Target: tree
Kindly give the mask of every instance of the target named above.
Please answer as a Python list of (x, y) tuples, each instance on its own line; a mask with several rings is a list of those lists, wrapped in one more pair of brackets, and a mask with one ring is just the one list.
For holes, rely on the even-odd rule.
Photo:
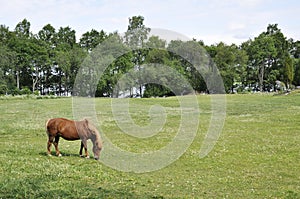
[(55, 53), (54, 57), (55, 57), (54, 65), (53, 69), (54, 73), (52, 73), (53, 77), (54, 80), (56, 84), (54, 87), (54, 89), (58, 95), (62, 95), (63, 93), (67, 94), (71, 88), (72, 86), (70, 85), (71, 79), (71, 75), (76, 75), (73, 73), (71, 73), (71, 54), (73, 49), (78, 47), (78, 44), (76, 42), (76, 31), (71, 29), (68, 25), (67, 27), (60, 27), (56, 35), (55, 44), (55, 49), (54, 53)]
[(257, 74), (259, 85), (259, 90), (263, 92), (264, 82), (266, 78), (265, 76), (270, 72), (272, 65), (274, 62), (276, 58), (277, 52), (275, 46), (274, 39), (270, 36), (263, 33), (262, 33), (252, 41), (251, 39), (248, 46), (244, 45), (249, 56), (249, 62), (248, 66), (250, 70), (252, 70)]
[(286, 57), (284, 61), (285, 70), (286, 82), (287, 88), (289, 89), (294, 79), (295, 72), (294, 69), (294, 60), (290, 57)]
[[(287, 39), (278, 27), (278, 24), (269, 24), (267, 28), (267, 30), (264, 34), (273, 38), (275, 48), (277, 53), (276, 54), (276, 60), (275, 58), (272, 64), (270, 74), (271, 72), (276, 70), (278, 75), (276, 78), (279, 80), (288, 84), (291, 84), (290, 78), (293, 79), (293, 75), (290, 73), (294, 73), (294, 64), (293, 60), (289, 59), (291, 58), (290, 49), (291, 49), (293, 44), (287, 40)], [(270, 83), (270, 81), (268, 78), (267, 81), (268, 79)], [(289, 87), (289, 85), (286, 86)]]
[(4, 25), (0, 25), (0, 44), (4, 45), (7, 44), (11, 36), (11, 31), (10, 33), (9, 28)]
[(233, 92), (234, 84), (237, 83), (244, 83), (245, 80), (246, 66), (248, 60), (248, 56), (247, 56), (245, 51), (241, 49), (237, 46), (233, 44), (229, 46), (230, 45), (227, 45), (222, 42), (218, 44), (210, 47), (206, 47), (208, 48), (212, 58), (215, 63), (220, 71), (223, 79), (225, 88), (227, 92)]
[(298, 59), (296, 59), (295, 62), (295, 68), (294, 79), (293, 84), (297, 86), (299, 86), (300, 84), (300, 60)]
[(10, 50), (7, 46), (0, 43), (0, 95), (2, 94), (6, 94), (7, 92), (15, 87), (14, 71), (13, 69), (15, 65), (16, 55), (16, 53), (15, 52)]
[(30, 58), (30, 52), (29, 54), (30, 48), (30, 42), (28, 42), (28, 41), (32, 35), (30, 31), (30, 22), (25, 19), (24, 19), (16, 25), (15, 30), (12, 34), (10, 39), (9, 42), (9, 47), (13, 49), (17, 54), (17, 59), (16, 64), (14, 68), (14, 72), (16, 77), (16, 85), (17, 89), (20, 89), (20, 79), (25, 80), (24, 85), (24, 86), (28, 85), (25, 82), (29, 79), (31, 79), (26, 75), (28, 75), (26, 72), (26, 68), (29, 64)]
[(290, 52), (292, 56), (296, 59), (299, 59), (300, 57), (300, 41), (293, 41), (293, 39), (290, 39)]
[(293, 84), (297, 86), (299, 86), (300, 84), (300, 60), (299, 62), (300, 58), (300, 41), (293, 41), (291, 38), (290, 40), (291, 46), (290, 51), (291, 55), (294, 59), (293, 58), (294, 62), (294, 72), (295, 70)]
[[(172, 67), (166, 63), (168, 62), (168, 61), (170, 57), (168, 51), (164, 48), (159, 48), (164, 46), (165, 45), (163, 41), (159, 42), (159, 38), (157, 37), (150, 37), (150, 38), (146, 45), (149, 46), (154, 47), (150, 49), (146, 57), (145, 62), (145, 66), (142, 70), (143, 75), (145, 78), (145, 89), (143, 97), (157, 97), (174, 95), (169, 88), (166, 87), (168, 77), (167, 70), (162, 70), (163, 66), (167, 66)], [(160, 73), (164, 73), (164, 77), (163, 74)], [(171, 82), (170, 80), (169, 83)]]
[[(194, 41), (193, 40), (184, 42), (179, 40), (173, 40), (168, 45), (167, 49), (170, 53), (171, 57), (171, 66), (180, 73), (188, 80), (194, 91), (201, 92), (207, 92), (207, 87), (206, 83), (208, 80), (208, 76), (212, 74), (209, 61), (210, 63), (209, 57), (205, 49), (200, 42)], [(214, 83), (211, 80), (210, 83)]]
[(48, 57), (47, 49), (43, 42), (42, 41), (35, 38), (33, 38), (28, 41), (29, 43), (30, 41), (30, 50), (31, 48), (30, 57), (30, 61), (28, 67), (28, 72), (31, 77), (32, 83), (32, 92), (33, 92), (40, 86), (37, 86), (40, 82), (43, 76), (47, 66), (49, 55)]
[[(133, 60), (132, 60), (136, 69), (137, 70), (141, 70), (141, 66), (144, 62), (147, 51), (146, 49), (142, 49), (146, 46), (144, 44), (148, 37), (148, 33), (150, 32), (150, 28), (148, 28), (143, 24), (144, 20), (144, 17), (140, 16), (134, 16), (131, 18), (129, 18), (129, 23), (127, 31), (125, 33), (125, 37), (124, 35), (125, 40), (125, 44), (132, 49), (133, 56)], [(142, 84), (142, 80), (138, 77), (137, 81), (139, 85), (139, 94), (142, 95), (142, 89), (143, 85)]]
[(93, 51), (91, 50), (93, 49), (107, 38), (107, 37), (106, 33), (102, 30), (99, 32), (93, 29), (91, 31), (84, 33), (80, 39), (79, 44), (81, 47), (85, 49), (89, 52)]
[[(214, 62), (219, 67), (227, 91), (232, 91), (235, 83), (259, 85), (259, 90), (263, 91), (274, 86), (276, 81), (279, 80), (286, 83), (289, 88), (293, 84), (300, 85), (300, 42), (287, 39), (276, 24), (269, 24), (266, 30), (253, 39), (244, 42), (241, 46), (227, 45), (221, 42), (215, 45), (205, 46), (203, 41), (192, 40), (185, 42), (179, 40), (168, 43), (157, 36), (152, 36), (148, 38), (150, 29), (144, 25), (144, 16), (134, 16), (129, 19), (128, 29), (122, 38), (115, 33), (106, 34), (103, 30), (99, 32), (94, 29), (83, 34), (78, 43), (76, 39), (76, 32), (68, 26), (61, 27), (57, 30), (50, 24), (45, 25), (36, 35), (31, 32), (31, 23), (26, 19), (21, 20), (11, 32), (5, 25), (0, 25), (0, 93), (8, 93), (12, 90), (27, 89), (34, 91), (38, 88), (42, 94), (48, 93), (51, 89), (58, 94), (69, 94), (73, 88), (77, 73), (86, 55), (91, 55), (91, 60), (87, 59), (86, 63), (92, 66), (99, 61), (106, 70), (100, 73), (98, 68), (86, 67), (83, 76), (82, 86), (90, 87), (87, 94), (91, 96), (96, 92), (96, 96), (105, 96), (118, 97), (121, 92), (133, 96), (134, 88), (137, 95), (154, 96), (166, 96), (175, 94), (170, 89), (152, 80), (156, 79), (163, 84), (174, 84), (178, 90), (182, 89), (185, 83), (180, 82), (180, 76), (184, 77), (196, 92), (210, 91), (214, 93), (224, 92), (217, 89), (224, 83), (213, 81), (218, 74)], [(98, 85), (91, 80), (97, 80), (97, 73), (102, 75)], [(169, 66), (170, 72), (163, 66)], [(170, 73), (173, 69), (177, 72)]]
[(148, 36), (149, 31), (150, 33), (150, 28), (148, 28), (143, 24), (144, 20), (144, 17), (140, 16), (134, 16), (131, 18), (129, 18), (129, 24), (126, 32), (125, 33), (125, 44), (132, 48), (133, 49), (140, 48), (144, 47), (144, 42), (147, 40)]
[(76, 31), (71, 29), (68, 25), (67, 27), (60, 27), (57, 33), (56, 46), (59, 50), (70, 50), (75, 44), (76, 46)]
[(52, 72), (55, 67), (54, 67), (56, 60), (56, 52), (57, 38), (57, 34), (55, 29), (52, 25), (48, 24), (41, 29), (35, 37), (39, 40), (40, 44), (44, 46), (44, 47), (47, 52), (47, 59), (44, 60), (46, 61), (44, 64), (42, 73), (43, 75), (41, 79), (40, 93), (43, 94), (49, 94), (50, 88), (52, 84), (53, 86), (53, 82), (50, 82), (52, 76)]
[(24, 19), (16, 25), (15, 30), (16, 36), (20, 38), (29, 38), (31, 35), (30, 29), (31, 25), (29, 21), (26, 20), (28, 19)]
[(9, 42), (11, 38), (12, 34), (9, 30), (9, 28), (4, 25), (0, 25), (0, 95), (2, 94), (6, 94), (7, 92), (15, 87), (15, 76), (14, 72), (16, 57), (16, 52), (13, 51), (9, 46)]
[(165, 49), (166, 47), (166, 41), (162, 39), (161, 39), (157, 36), (151, 36), (145, 44), (145, 47), (153, 49)]
[(129, 59), (124, 57), (129, 50), (122, 42), (122, 38), (116, 33), (108, 35), (107, 39), (91, 51), (85, 59), (81, 66), (80, 70), (76, 76), (75, 85), (75, 95), (86, 96), (100, 96), (113, 97), (114, 93), (113, 93), (116, 82), (118, 77), (122, 74), (124, 69), (128, 67), (126, 63), (131, 63), (131, 56)]

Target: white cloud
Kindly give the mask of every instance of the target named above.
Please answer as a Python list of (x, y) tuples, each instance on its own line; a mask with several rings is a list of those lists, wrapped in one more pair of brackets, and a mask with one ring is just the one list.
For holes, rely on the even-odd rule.
[(266, 28), (269, 23), (279, 23), (279, 27), (284, 27), (286, 32), (300, 39), (300, 28), (297, 21), (299, 14), (298, 10), (300, 1), (292, 0), (288, 0), (283, 3), (279, 3), (268, 0), (225, 0), (221, 1), (217, 0), (188, 0), (184, 1), (180, 0), (167, 0), (163, 1), (155, 0), (126, 0), (122, 1), (114, 0), (79, 0), (75, 1), (67, 0), (25, 0), (23, 1), (13, 0), (1, 2), (0, 13), (0, 23), (9, 26), (12, 30), (17, 23), (26, 17), (31, 23), (32, 31), (35, 33), (40, 30), (43, 26), (49, 23), (57, 29), (62, 26), (69, 26), (75, 30), (78, 36), (93, 28), (99, 30), (104, 29), (107, 33), (118, 30), (120, 33), (126, 31), (128, 24), (128, 18), (137, 15), (141, 15), (145, 17), (145, 26), (161, 28), (172, 30), (189, 36), (204, 40), (205, 43), (215, 43), (215, 41), (223, 41), (227, 43), (236, 42), (240, 42), (242, 38), (246, 38), (250, 35), (258, 34)]
[(229, 25), (229, 30), (239, 30), (247, 28), (245, 27), (247, 26), (243, 23), (235, 22), (230, 22)]
[(259, 5), (263, 3), (265, 3), (268, 1), (266, 0), (241, 0), (236, 2), (240, 3), (238, 4), (244, 7), (254, 7)]

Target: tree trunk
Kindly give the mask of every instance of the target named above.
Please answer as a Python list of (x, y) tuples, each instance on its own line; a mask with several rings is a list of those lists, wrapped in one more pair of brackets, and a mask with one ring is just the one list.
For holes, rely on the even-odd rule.
[(62, 74), (60, 69), (59, 74), (59, 87), (58, 96), (61, 96), (62, 80)]
[(36, 85), (38, 81), (38, 78), (34, 79), (36, 78), (32, 78), (32, 92), (36, 91), (35, 90)]
[(16, 74), (16, 79), (17, 89), (20, 89), (20, 83), (19, 80), (20, 82), (19, 72), (17, 69)]
[(133, 95), (133, 90), (132, 92), (133, 88), (131, 86), (129, 90), (130, 92), (130, 94), (129, 95), (131, 99)]
[(262, 93), (263, 89), (264, 75), (264, 65), (261, 65), (259, 68), (258, 79), (259, 77), (259, 84), (260, 90)]
[(139, 86), (140, 97), (142, 98), (142, 85)]
[(39, 80), (38, 74), (35, 78), (32, 73), (32, 92), (36, 91), (35, 90), (35, 88)]

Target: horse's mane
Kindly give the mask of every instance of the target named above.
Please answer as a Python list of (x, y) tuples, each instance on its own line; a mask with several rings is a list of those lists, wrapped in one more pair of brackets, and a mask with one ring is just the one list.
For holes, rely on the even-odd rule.
[(88, 129), (92, 131), (89, 131), (94, 135), (96, 136), (96, 139), (101, 139), (99, 132), (96, 127), (91, 123), (93, 122), (91, 122), (87, 119), (85, 117), (84, 121), (86, 122), (87, 126)]

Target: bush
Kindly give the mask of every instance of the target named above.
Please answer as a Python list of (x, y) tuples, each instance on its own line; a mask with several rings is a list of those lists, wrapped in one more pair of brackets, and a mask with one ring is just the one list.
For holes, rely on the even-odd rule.
[(5, 95), (7, 92), (7, 86), (5, 84), (1, 84), (0, 87), (0, 95)]
[(16, 88), (12, 90), (11, 91), (11, 95), (13, 96), (18, 95), (22, 94), (21, 93), (20, 89)]
[(23, 95), (27, 95), (32, 94), (32, 91), (27, 87), (26, 87), (22, 89), (20, 94)]
[(35, 90), (33, 93), (34, 95), (39, 96), (40, 95), (38, 90)]

